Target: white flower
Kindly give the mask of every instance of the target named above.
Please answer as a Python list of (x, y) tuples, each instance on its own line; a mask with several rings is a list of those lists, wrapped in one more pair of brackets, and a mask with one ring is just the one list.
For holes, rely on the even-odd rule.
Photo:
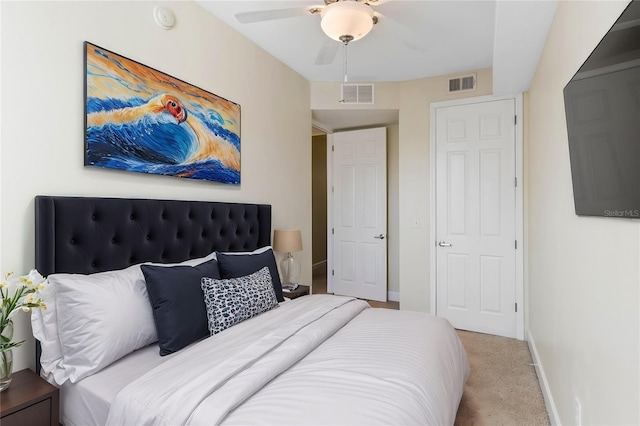
[[(19, 311), (29, 312), (36, 308), (46, 309), (46, 305), (42, 301), (41, 297), (36, 298), (38, 290), (45, 290), (46, 279), (34, 269), (24, 276), (18, 277), (13, 276), (13, 273), (9, 273), (4, 276), (5, 282), (0, 283), (0, 333), (3, 332), (10, 322), (12, 317)], [(0, 343), (0, 353), (19, 346), (25, 342), (12, 342), (3, 337)]]

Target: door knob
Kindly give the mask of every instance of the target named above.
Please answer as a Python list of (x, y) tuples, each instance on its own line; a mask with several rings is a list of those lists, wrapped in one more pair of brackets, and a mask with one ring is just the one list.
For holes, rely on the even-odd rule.
[(373, 237), (376, 239), (385, 239), (386, 236), (384, 234), (380, 234), (376, 236)]
[(444, 241), (439, 241), (438, 244), (441, 247), (451, 247), (452, 245), (451, 243), (447, 243)]

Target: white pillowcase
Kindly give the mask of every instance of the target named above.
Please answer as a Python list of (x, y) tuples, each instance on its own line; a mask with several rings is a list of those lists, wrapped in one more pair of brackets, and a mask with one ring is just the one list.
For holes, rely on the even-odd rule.
[(50, 277), (56, 287), (56, 307), (58, 319), (58, 329), (63, 358), (54, 373), (56, 384), (69, 380), (73, 383), (100, 370), (133, 351), (157, 341), (157, 334), (142, 272), (138, 264), (122, 270), (105, 272), (91, 275), (57, 274)]
[[(61, 385), (68, 380), (75, 382), (99, 371), (118, 359), (142, 347), (157, 341), (157, 335), (143, 275), (139, 264), (122, 270), (110, 271), (87, 275), (77, 274), (53, 274), (48, 277), (48, 284), (40, 293), (48, 309), (32, 310), (31, 320), (34, 337), (40, 341), (42, 350), (40, 361), (44, 375), (49, 380)], [(194, 266), (215, 258), (215, 252), (205, 257), (174, 264), (151, 264), (165, 266), (185, 265)]]
[(62, 359), (62, 350), (59, 342), (59, 338), (55, 298), (56, 293), (55, 290), (56, 286), (49, 280), (44, 289), (39, 291), (39, 295), (46, 305), (46, 309), (31, 309), (31, 322), (33, 334), (36, 339), (40, 341), (42, 351), (40, 359), (42, 370), (46, 377), (50, 378), (53, 371), (57, 368), (58, 364)]

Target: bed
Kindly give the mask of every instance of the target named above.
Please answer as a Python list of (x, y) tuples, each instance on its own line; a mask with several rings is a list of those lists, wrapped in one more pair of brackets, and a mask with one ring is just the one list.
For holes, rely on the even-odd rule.
[(65, 426), (96, 424), (438, 424), (453, 424), (469, 370), (466, 354), (453, 328), (446, 320), (421, 313), (371, 308), (364, 300), (328, 295), (311, 295), (288, 301), (283, 295), (271, 247), (271, 205), (167, 200), (37, 196), (36, 201), (36, 268), (50, 280), (43, 296), (51, 309), (32, 313), (32, 325), (37, 342), (37, 364), (40, 375), (61, 388), (61, 421)]

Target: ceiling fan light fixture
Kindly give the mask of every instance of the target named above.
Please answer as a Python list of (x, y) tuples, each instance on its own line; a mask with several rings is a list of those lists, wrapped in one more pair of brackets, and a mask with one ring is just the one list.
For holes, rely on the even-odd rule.
[(351, 0), (341, 0), (328, 5), (322, 10), (321, 17), (321, 27), (327, 36), (337, 41), (342, 41), (340, 37), (349, 36), (353, 37), (353, 41), (361, 39), (369, 33), (373, 26), (373, 11), (371, 7), (364, 3)]

